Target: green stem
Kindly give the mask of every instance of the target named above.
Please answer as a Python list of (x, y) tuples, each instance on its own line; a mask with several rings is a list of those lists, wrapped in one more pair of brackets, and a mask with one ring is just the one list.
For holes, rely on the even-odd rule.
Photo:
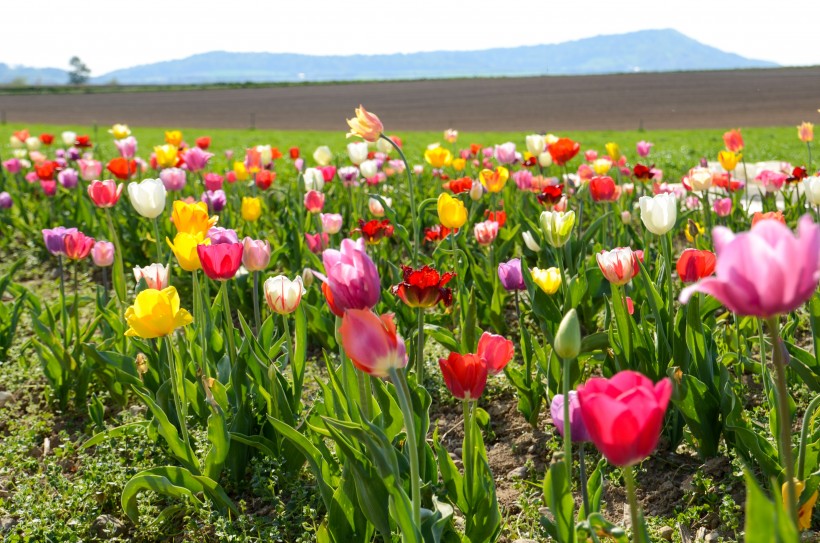
[(570, 376), (570, 360), (561, 358), (563, 369), (562, 392), (564, 401), (563, 406), (563, 413), (564, 419), (563, 424), (564, 436), (563, 434), (564, 448), (564, 452), (567, 476), (571, 479), (572, 469), (572, 445), (570, 415), (570, 400), (569, 395), (571, 374)]
[(363, 372), (358, 370), (355, 370), (357, 381), (360, 403), (364, 417), (369, 421), (372, 420), (372, 390), (370, 380), (370, 376)]
[(395, 368), (390, 368), (389, 373), (390, 379), (394, 383), (405, 423), (410, 464), (411, 490), (411, 496), (413, 511), (413, 519), (416, 527), (421, 528), (421, 508), (419, 462), (417, 439), (414, 422), (414, 415), (410, 401), (410, 392), (404, 374)]
[(456, 233), (454, 228), (449, 234), (453, 265), (455, 275), (453, 279), (455, 286), (453, 290), (454, 294), (452, 307), (453, 325), (453, 331), (455, 335), (456, 323), (456, 319), (457, 311), (454, 307), (459, 307), (458, 311), (461, 312), (461, 305), (457, 305), (455, 302), (461, 299), (460, 290), (461, 283), (460, 278), (459, 261), (455, 238)]
[(674, 337), (674, 332), (672, 326), (674, 326), (674, 289), (672, 269), (673, 269), (673, 261), (671, 245), (671, 233), (668, 232), (661, 236), (665, 262), (667, 286), (667, 292), (668, 316), (670, 328), (666, 332), (667, 337)]
[(704, 209), (704, 216), (706, 225), (710, 236), (711, 236), (712, 224), (712, 220), (708, 194), (708, 189), (703, 191), (703, 196), (702, 200)]
[(639, 524), (639, 507), (637, 501), (635, 480), (634, 482), (633, 466), (625, 466), (622, 471), (627, 489), (627, 495), (630, 506), (630, 512), (633, 536), (633, 543), (643, 543), (643, 539), (642, 528)]
[(187, 448), (190, 443), (188, 434), (187, 423), (187, 413), (186, 404), (180, 396), (180, 391), (184, 392), (184, 388), (180, 385), (184, 379), (184, 374), (176, 359), (175, 352), (170, 336), (166, 334), (165, 338), (171, 382), (172, 395), (180, 428), (181, 437)]
[(417, 310), (417, 334), (416, 357), (416, 381), (419, 386), (424, 386), (424, 335), (424, 308), (419, 307)]
[(73, 314), (73, 319), (75, 334), (75, 345), (73, 353), (75, 360), (79, 362), (80, 336), (79, 311), (79, 282), (78, 277), (80, 264), (78, 259), (74, 264), (74, 291)]
[(221, 281), (222, 299), (222, 304), (223, 306), (225, 323), (228, 342), (229, 358), (232, 366), (235, 365), (237, 353), (235, 347), (234, 329), (231, 312), (227, 285), (227, 281)]
[(254, 332), (258, 335), (261, 328), (261, 322), (259, 298), (259, 271), (253, 271), (253, 303), (254, 313), (255, 327)]
[(63, 256), (58, 254), (59, 283), (61, 306), (61, 317), (63, 333), (63, 344), (64, 350), (67, 350), (68, 328), (68, 318), (66, 304), (64, 277), (64, 273)]
[(204, 317), (202, 298), (198, 278), (198, 270), (192, 271), (192, 281), (193, 303), (194, 317), (198, 341), (200, 342), (201, 356), (199, 362), (201, 376), (210, 377), (208, 369), (207, 347), (206, 340), (205, 327), (206, 323)]
[(581, 491), (585, 517), (589, 517), (590, 513), (591, 513), (587, 486), (587, 479), (585, 461), (585, 443), (580, 441), (579, 448), (580, 481)]
[(379, 137), (390, 143), (397, 151), (405, 165), (405, 171), (407, 175), (409, 184), (411, 214), (413, 226), (414, 242), (414, 252), (412, 256), (413, 267), (418, 266), (418, 257), (420, 249), (419, 244), (419, 229), (418, 212), (415, 199), (415, 182), (413, 173), (402, 150), (394, 141), (381, 133)]
[[(105, 208), (105, 213), (111, 239), (115, 246), (116, 260), (115, 268), (119, 270), (119, 279), (121, 288), (125, 286), (126, 282), (122, 253), (122, 248), (117, 231), (114, 225), (111, 215), (110, 208)], [(121, 318), (124, 313), (123, 309), (124, 297), (124, 293), (120, 293), (120, 289), (116, 288), (116, 282), (114, 282), (115, 287), (114, 289), (117, 296), (120, 307)]]
[(285, 334), (288, 348), (288, 352), (287, 363), (291, 366), (293, 374), (294, 382), (295, 383), (297, 378), (296, 369), (293, 364), (294, 350), (293, 341), (290, 329), (288, 315), (282, 315), (284, 334)]
[(159, 229), (158, 217), (152, 220), (153, 225), (156, 245), (158, 263), (163, 264), (163, 256), (161, 239)]
[(814, 413), (820, 405), (820, 396), (816, 396), (809, 405), (804, 415), (801, 431), (798, 459), (797, 477), (799, 481), (805, 481), (805, 461), (806, 447), (808, 440), (809, 427), (811, 426), (811, 420)]
[(462, 461), (464, 472), (464, 488), (473, 488), (473, 428), (474, 424), (473, 422), (472, 407), (473, 401), (466, 399), (462, 401), (464, 424), (464, 437), (462, 451)]
[(797, 498), (794, 475), (794, 467), (791, 438), (791, 418), (785, 364), (780, 340), (779, 317), (767, 317), (767, 324), (772, 341), (773, 357), (773, 363), (776, 377), (775, 381), (777, 401), (777, 413), (780, 445), (782, 457), (781, 464), (785, 466), (786, 486), (785, 498), (792, 521), (797, 526)]

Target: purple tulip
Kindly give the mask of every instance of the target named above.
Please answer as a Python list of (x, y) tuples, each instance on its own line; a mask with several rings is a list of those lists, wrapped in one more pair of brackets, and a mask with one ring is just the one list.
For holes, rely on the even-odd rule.
[(57, 177), (59, 182), (63, 187), (67, 189), (71, 189), (75, 188), (78, 184), (79, 177), (77, 171), (71, 168), (69, 168), (59, 172)]
[(500, 263), (498, 266), (498, 273), (502, 286), (508, 291), (525, 290), (526, 286), (524, 282), (521, 266), (521, 262), (519, 258), (514, 258), (505, 263)]
[(201, 200), (206, 203), (211, 211), (217, 213), (223, 210), (227, 202), (226, 193), (222, 190), (208, 190), (201, 195)]
[(81, 158), (81, 153), (79, 149), (75, 147), (71, 147), (65, 152), (67, 153), (67, 157), (71, 160), (76, 161)]
[(179, 168), (166, 168), (161, 171), (159, 176), (167, 191), (180, 191), (186, 186), (186, 175), (185, 171)]
[(211, 240), (212, 245), (235, 243), (239, 243), (238, 235), (234, 230), (221, 227), (211, 227), (208, 231), (207, 237)]
[(338, 312), (342, 313), (347, 309), (371, 309), (378, 303), (381, 291), (380, 279), (376, 266), (365, 251), (364, 238), (358, 240), (344, 239), (341, 244), (341, 250), (327, 249), (322, 254), (323, 262), (327, 276), (318, 276), (326, 282), (333, 297), (333, 304)]
[[(572, 441), (576, 443), (590, 441), (590, 437), (581, 415), (580, 406), (576, 390), (569, 391), (570, 403), (570, 429)], [(564, 437), (564, 396), (561, 394), (556, 394), (553, 399), (550, 407), (550, 411), (553, 423), (561, 436)]]
[(0, 209), (8, 209), (13, 206), (13, 202), (12, 198), (9, 193), (4, 191), (5, 192), (0, 192)]
[(53, 256), (65, 255), (65, 248), (64, 237), (68, 234), (74, 234), (78, 232), (77, 228), (66, 228), (62, 226), (59, 226), (52, 229), (43, 229), (42, 232), (44, 238), (44, 242), (47, 249)]

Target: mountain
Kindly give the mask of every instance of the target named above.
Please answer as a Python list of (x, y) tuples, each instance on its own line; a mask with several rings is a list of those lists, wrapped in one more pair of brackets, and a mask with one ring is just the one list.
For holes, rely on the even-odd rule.
[(14, 66), (0, 63), (0, 85), (6, 84), (27, 85), (46, 85), (65, 84), (68, 80), (68, 73), (64, 70), (53, 68), (35, 68), (20, 66)]
[[(219, 51), (199, 54), (187, 58), (137, 66), (113, 71), (92, 79), (92, 83), (145, 84), (188, 84), (234, 82), (346, 81), (367, 80), (550, 75), (570, 75), (612, 73), (680, 71), (776, 67), (774, 63), (749, 59), (702, 44), (672, 29), (662, 29), (601, 36), (556, 44), (491, 49), (479, 51), (443, 51), (403, 54), (333, 56), (318, 56), (284, 53), (235, 53)], [(7, 81), (0, 70), (0, 83)]]

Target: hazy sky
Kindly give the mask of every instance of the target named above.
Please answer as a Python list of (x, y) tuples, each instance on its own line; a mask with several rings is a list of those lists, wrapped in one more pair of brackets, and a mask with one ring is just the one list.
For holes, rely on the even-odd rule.
[(213, 50), (260, 52), (292, 52), (310, 54), (368, 54), (444, 50), (468, 50), (562, 42), (602, 34), (612, 34), (644, 29), (671, 27), (703, 43), (744, 56), (789, 65), (820, 64), (820, 33), (810, 29), (820, 13), (816, 0), (780, 0), (775, 3), (746, 0), (632, 1), (552, 0), (487, 2), (432, 0), (381, 1), (339, 0), (237, 0), (159, 1), (84, 0), (80, 2), (44, 0), (37, 2), (2, 2), (0, 16), (5, 21), (0, 32), (0, 63), (67, 68), (70, 56), (78, 55), (97, 76), (118, 68), (178, 58)]

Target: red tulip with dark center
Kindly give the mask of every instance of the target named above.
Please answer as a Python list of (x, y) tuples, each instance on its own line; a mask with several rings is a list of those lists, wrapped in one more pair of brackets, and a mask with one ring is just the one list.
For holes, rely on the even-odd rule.
[(807, 169), (799, 166), (794, 168), (790, 176), (786, 180), (787, 183), (799, 182), (800, 181), (808, 176)]
[(372, 220), (366, 223), (363, 219), (359, 219), (359, 227), (356, 231), (360, 232), (368, 244), (376, 244), (380, 242), (383, 237), (392, 237), (394, 230), (393, 226), (388, 219), (381, 220)]
[(544, 205), (555, 205), (562, 199), (564, 184), (559, 184), (557, 185), (550, 185), (545, 187), (537, 197), (540, 203)]
[(452, 305), (452, 290), (444, 286), (456, 275), (452, 272), (440, 273), (432, 267), (426, 265), (417, 270), (407, 266), (403, 266), (403, 281), (392, 287), (392, 292), (404, 301), (408, 306), (416, 308), (429, 308), (441, 301), (446, 306)]
[(91, 146), (90, 136), (86, 135), (80, 135), (76, 137), (75, 144), (77, 147), (84, 148), (92, 147)]
[(120, 157), (112, 160), (107, 164), (107, 168), (117, 179), (124, 180), (130, 179), (137, 171), (137, 165), (135, 160), (130, 160)]
[(647, 166), (639, 163), (634, 166), (633, 171), (633, 175), (636, 179), (644, 181), (650, 180), (653, 176), (652, 171), (655, 165)]
[(716, 255), (708, 250), (701, 250), (689, 248), (684, 250), (679, 259), (676, 267), (679, 278), (685, 283), (693, 283), (698, 281), (713, 274), (716, 266)]

